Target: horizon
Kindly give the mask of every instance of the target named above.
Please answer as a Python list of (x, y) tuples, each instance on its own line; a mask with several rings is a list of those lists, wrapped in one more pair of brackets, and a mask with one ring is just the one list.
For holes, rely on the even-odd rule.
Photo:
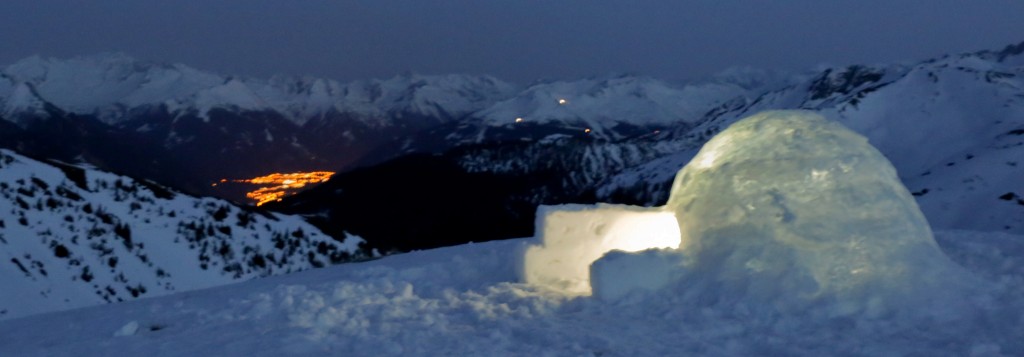
[(200, 67), (184, 62), (173, 62), (142, 58), (123, 51), (106, 51), (66, 56), (51, 56), (34, 54), (0, 64), (0, 71), (24, 61), (36, 58), (47, 61), (65, 62), (80, 59), (97, 58), (107, 56), (115, 57), (122, 56), (134, 61), (149, 65), (184, 66), (201, 72), (229, 78), (236, 77), (253, 80), (270, 80), (276, 77), (310, 78), (330, 80), (342, 83), (361, 81), (385, 81), (405, 76), (438, 76), (461, 75), (491, 77), (514, 85), (527, 87), (536, 83), (550, 83), (562, 81), (575, 81), (623, 76), (655, 79), (670, 83), (684, 84), (709, 80), (733, 71), (750, 69), (770, 74), (793, 75), (816, 72), (823, 69), (852, 66), (872, 66), (902, 64), (914, 64), (949, 55), (970, 54), (981, 52), (998, 52), (1014, 46), (1024, 46), (1024, 40), (990, 48), (956, 51), (925, 57), (890, 62), (834, 64), (823, 63), (803, 68), (786, 69), (770, 68), (742, 65), (727, 67), (720, 70), (697, 77), (684, 79), (659, 77), (646, 73), (631, 71), (611, 71), (578, 77), (546, 78), (539, 78), (527, 83), (522, 83), (490, 73), (443, 72), (439, 73), (425, 73), (406, 70), (386, 76), (344, 79), (291, 73), (272, 73), (268, 75), (251, 75), (223, 72)]

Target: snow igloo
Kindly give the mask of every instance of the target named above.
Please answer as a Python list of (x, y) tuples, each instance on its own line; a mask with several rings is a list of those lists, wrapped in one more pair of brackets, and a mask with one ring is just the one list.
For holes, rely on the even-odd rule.
[(887, 159), (862, 136), (815, 113), (806, 111), (768, 111), (740, 120), (707, 142), (694, 158), (677, 173), (666, 206), (651, 208), (610, 205), (573, 205), (542, 207), (538, 210), (537, 229), (539, 244), (528, 246), (523, 256), (521, 273), (523, 281), (573, 295), (593, 295), (613, 301), (638, 291), (658, 291), (670, 287), (701, 300), (750, 299), (783, 308), (806, 306), (808, 302), (832, 301), (850, 312), (871, 310), (923, 297), (931, 287), (953, 284), (964, 275), (939, 249), (923, 214)]

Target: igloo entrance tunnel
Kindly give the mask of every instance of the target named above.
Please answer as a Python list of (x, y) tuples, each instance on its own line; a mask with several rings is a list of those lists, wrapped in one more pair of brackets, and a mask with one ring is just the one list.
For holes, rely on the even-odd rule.
[[(704, 289), (710, 294), (754, 299), (782, 306), (827, 298), (859, 311), (916, 295), (924, 288), (953, 284), (964, 274), (938, 249), (926, 220), (889, 162), (863, 137), (815, 113), (803, 111), (775, 111), (761, 113), (739, 121), (710, 140), (676, 176), (667, 205), (653, 208), (612, 205), (570, 205), (539, 208), (537, 230), (540, 243), (526, 248), (521, 273), (524, 281), (569, 294), (597, 296), (614, 300), (637, 290), (661, 290), (675, 282), (680, 289)], [(605, 254), (617, 250), (636, 253)], [(665, 250), (638, 252), (654, 248)]]

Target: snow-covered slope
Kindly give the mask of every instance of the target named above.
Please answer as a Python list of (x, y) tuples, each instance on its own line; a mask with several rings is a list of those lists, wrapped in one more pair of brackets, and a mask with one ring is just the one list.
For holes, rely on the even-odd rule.
[(570, 298), (516, 281), (516, 263), (528, 239), (468, 245), (411, 253), (358, 264), (347, 264), (195, 292), (0, 322), (0, 354), (7, 356), (96, 356), (119, 355), (175, 356), (213, 355), (224, 356), (340, 355), (353, 356), (452, 355), (655, 356), (678, 355), (723, 356), (779, 355), (794, 356), (848, 355), (1007, 356), (1024, 354), (1022, 311), (1024, 307), (1024, 236), (957, 231), (939, 232), (936, 240), (946, 254), (984, 282), (961, 307), (915, 314), (828, 317), (807, 312), (765, 313), (773, 308), (708, 298), (717, 292), (681, 287), (654, 293), (632, 295), (625, 302), (611, 303), (588, 297)]
[(4, 286), (0, 299), (0, 319), (209, 287), (251, 278), (298, 271), (359, 257), (361, 238), (351, 237), (340, 243), (299, 218), (237, 207), (223, 200), (187, 196), (145, 181), (74, 166), (36, 161), (6, 150), (0, 150), (0, 285)]

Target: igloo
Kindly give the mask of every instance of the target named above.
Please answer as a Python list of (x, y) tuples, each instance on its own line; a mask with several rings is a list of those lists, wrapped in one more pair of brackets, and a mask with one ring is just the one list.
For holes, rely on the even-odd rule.
[[(523, 280), (572, 294), (594, 294), (613, 301), (635, 290), (659, 290), (676, 281), (679, 289), (699, 289), (711, 299), (732, 298), (753, 299), (783, 308), (800, 306), (810, 301), (831, 301), (857, 312), (919, 295), (929, 287), (952, 284), (964, 275), (943, 255), (933, 238), (928, 222), (886, 158), (861, 136), (811, 111), (769, 111), (740, 120), (707, 142), (697, 155), (676, 175), (667, 205), (653, 208), (596, 206), (589, 209), (585, 220), (563, 212), (580, 212), (581, 207), (540, 209), (537, 229), (541, 243), (527, 249), (523, 259)], [(608, 231), (592, 227), (618, 226), (669, 213), (675, 220), (647, 220), (648, 230), (618, 231), (615, 239), (639, 247), (655, 248), (666, 239), (649, 232), (679, 232), (679, 244), (666, 252), (603, 255)], [(582, 249), (589, 250), (588, 254), (571, 254)]]

